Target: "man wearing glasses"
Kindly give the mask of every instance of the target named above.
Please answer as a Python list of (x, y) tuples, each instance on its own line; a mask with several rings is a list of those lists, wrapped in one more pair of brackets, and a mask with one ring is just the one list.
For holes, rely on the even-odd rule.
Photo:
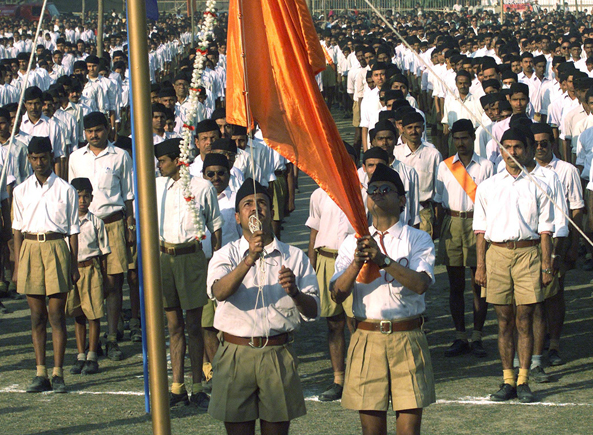
[[(387, 413), (390, 398), (396, 414), (396, 433), (420, 433), (422, 409), (436, 401), (432, 366), (427, 341), (422, 329), (422, 314), (425, 309), (424, 293), (434, 281), (435, 248), (430, 235), (400, 222), (400, 211), (405, 203), (405, 188), (397, 172), (383, 164), (378, 164), (369, 182), (367, 206), (375, 224), (369, 228), (371, 235), (356, 239), (354, 235), (348, 236), (340, 247), (333, 277), (330, 286), (333, 298), (338, 304), (352, 293), (353, 299), (353, 313), (357, 321), (357, 329), (351, 339), (348, 351), (345, 384), (341, 403), (345, 408), (359, 410), (363, 433), (387, 433)], [(381, 269), (379, 277), (369, 284), (355, 282), (364, 263), (373, 263)]]

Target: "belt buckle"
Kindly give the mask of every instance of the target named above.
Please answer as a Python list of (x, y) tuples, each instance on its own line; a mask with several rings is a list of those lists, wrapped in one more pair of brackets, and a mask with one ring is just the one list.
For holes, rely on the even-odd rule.
[[(264, 347), (267, 343), (267, 339), (265, 343), (264, 342), (261, 337), (251, 337), (250, 341), (249, 342), (250, 347), (260, 349)], [(260, 344), (256, 344), (257, 341)]]
[[(38, 233), (36, 234), (37, 240), (37, 242), (46, 242), (46, 234), (44, 233)], [(43, 237), (40, 237), (41, 236)]]
[[(392, 322), (388, 320), (382, 320), (380, 323), (380, 332), (383, 334), (391, 334), (393, 331), (392, 326)], [(385, 325), (389, 325), (387, 331), (382, 327)]]
[(515, 241), (507, 241), (506, 244), (506, 248), (511, 250), (515, 250), (517, 247), (517, 242)]
[(465, 211), (460, 211), (459, 213), (459, 217), (463, 219), (467, 218), (469, 212)]
[(167, 250), (167, 254), (171, 256), (176, 256), (176, 249), (174, 248), (166, 248)]

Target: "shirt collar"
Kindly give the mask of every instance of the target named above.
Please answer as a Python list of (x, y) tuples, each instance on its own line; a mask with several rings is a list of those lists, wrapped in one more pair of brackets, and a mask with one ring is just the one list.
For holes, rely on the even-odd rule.
[(229, 199), (231, 198), (232, 192), (229, 185), (227, 188), (216, 197), (219, 199), (220, 201), (220, 199), (225, 197)]
[(43, 186), (39, 184), (37, 177), (33, 174), (33, 178), (35, 186), (35, 187), (40, 188), (41, 188), (46, 185), (47, 185), (49, 189), (53, 184), (56, 179), (57, 179), (57, 175), (52, 171), (50, 175), (47, 179)]
[[(399, 219), (398, 222), (391, 227), (386, 231), (382, 234), (388, 234), (395, 238), (399, 238), (403, 230), (403, 225), (402, 223)], [(369, 229), (370, 232), (373, 237), (378, 234), (382, 233), (373, 226), (372, 225)]]
[[(478, 157), (476, 153), (474, 152), (470, 161), (470, 164), (468, 165), (469, 167), (472, 163), (473, 162), (477, 164), (479, 164)], [(453, 163), (455, 163), (458, 161), (460, 161), (458, 153), (456, 153), (453, 159)]]
[[(279, 245), (278, 239), (274, 235), (274, 238), (272, 242), (264, 247), (264, 256), (268, 256), (276, 250), (282, 254), (288, 254), (283, 247)], [(239, 242), (239, 250), (242, 255), (242, 258), (246, 257), (248, 253), (249, 249), (249, 243), (243, 234)]]
[[(108, 142), (107, 147), (99, 153), (96, 157), (99, 157), (105, 154), (115, 154), (115, 148), (112, 142)], [(90, 153), (94, 155), (94, 154), (90, 149), (90, 145), (87, 144), (84, 148), (84, 153)]]

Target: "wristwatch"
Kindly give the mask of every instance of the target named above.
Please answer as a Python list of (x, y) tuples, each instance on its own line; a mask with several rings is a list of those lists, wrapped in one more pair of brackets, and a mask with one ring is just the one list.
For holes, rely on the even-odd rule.
[(392, 261), (388, 256), (385, 256), (385, 258), (383, 264), (379, 266), (380, 269), (384, 269), (389, 266), (391, 265)]
[(542, 272), (550, 275), (553, 275), (554, 273), (553, 269), (547, 268), (549, 269), (542, 269)]
[(137, 230), (136, 229), (136, 225), (134, 224), (130, 225), (127, 226), (128, 230), (133, 231)]

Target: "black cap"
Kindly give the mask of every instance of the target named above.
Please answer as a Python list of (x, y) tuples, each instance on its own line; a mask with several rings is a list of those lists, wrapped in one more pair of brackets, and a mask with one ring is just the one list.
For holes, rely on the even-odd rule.
[(451, 133), (453, 134), (457, 132), (461, 132), (466, 131), (473, 135), (475, 133), (475, 129), (472, 122), (468, 119), (458, 119), (453, 125), (451, 129)]
[[(271, 197), (268, 189), (261, 185), (259, 182), (255, 181), (251, 178), (247, 178), (243, 183), (237, 192), (236, 197), (235, 208), (238, 213), (239, 209), (239, 205), (241, 200), (248, 196), (261, 193), (267, 196), (271, 202)], [(255, 189), (253, 188), (255, 184)]]
[(51, 152), (52, 150), (52, 145), (50, 139), (47, 137), (43, 137), (35, 136), (31, 138), (28, 147), (28, 153), (31, 154), (36, 153), (36, 154), (40, 153)]
[(513, 83), (510, 88), (510, 95), (512, 95), (516, 93), (522, 93), (528, 97), (529, 97), (529, 88), (527, 84), (523, 83)]
[(411, 124), (420, 122), (424, 125), (424, 119), (421, 114), (414, 110), (414, 112), (409, 111), (411, 112), (405, 114), (402, 119), (402, 127)]
[(226, 156), (222, 154), (216, 153), (210, 153), (205, 156), (203, 164), (202, 172), (205, 172), (207, 167), (214, 166), (221, 166), (229, 169), (229, 162)]
[(84, 59), (84, 62), (87, 64), (99, 64), (100, 62), (100, 60), (98, 56), (94, 55), (90, 55)]
[(213, 131), (220, 131), (220, 129), (218, 125), (214, 120), (210, 119), (206, 119), (198, 123), (195, 128), (195, 134)]
[(226, 109), (224, 108), (217, 108), (212, 112), (211, 119), (215, 120), (219, 119), (223, 119), (226, 118)]
[(84, 61), (75, 61), (73, 65), (72, 71), (74, 71), (78, 69), (84, 70), (88, 70), (87, 63)]
[(93, 192), (93, 188), (90, 180), (87, 178), (79, 177), (81, 178), (76, 178), (71, 181), (70, 183), (77, 191), (81, 191), (85, 190), (89, 192)]
[(99, 125), (103, 125), (107, 128), (109, 124), (107, 119), (102, 112), (92, 112), (88, 114), (83, 118), (84, 129), (87, 129), (95, 127)]
[(176, 97), (176, 93), (173, 87), (164, 87), (159, 91), (158, 96), (159, 98), (170, 97)]
[(174, 78), (173, 83), (177, 82), (178, 80), (182, 80), (188, 82), (189, 84), (190, 80), (188, 76), (188, 75), (182, 72), (180, 73), (178, 73)]
[(548, 134), (552, 139), (553, 135), (553, 131), (551, 127), (546, 123), (534, 123), (530, 125), (531, 130), (534, 135), (537, 134), (544, 134), (542, 133)]
[(132, 139), (126, 136), (120, 135), (118, 135), (116, 141), (113, 145), (124, 150), (128, 150), (131, 151), (132, 149), (133, 144), (132, 143)]
[(375, 182), (389, 182), (395, 185), (398, 195), (403, 196), (406, 192), (402, 181), (398, 173), (394, 170), (386, 165), (380, 163), (376, 167), (374, 172), (369, 182), (369, 185)]
[(363, 164), (369, 159), (380, 159), (388, 163), (389, 161), (389, 156), (387, 152), (382, 148), (378, 147), (371, 147), (365, 152), (364, 153), (362, 157)]
[(24, 96), (24, 102), (33, 100), (38, 99), (42, 100), (43, 98), (43, 92), (39, 87), (35, 86), (31, 86), (31, 87), (26, 88)]
[(227, 151), (231, 152), (236, 153), (238, 152), (236, 144), (236, 142), (230, 139), (224, 138), (220, 139), (218, 139), (212, 142), (211, 147), (211, 151), (218, 150)]
[(159, 158), (166, 155), (173, 155), (176, 157), (180, 155), (180, 150), (179, 146), (182, 139), (180, 138), (175, 138), (171, 139), (168, 139), (156, 145), (155, 146), (155, 157)]
[(513, 127), (506, 130), (501, 139), (501, 143), (502, 143), (507, 140), (516, 140), (522, 142), (526, 147), (528, 143), (527, 140), (525, 133), (519, 128), (517, 127)]

